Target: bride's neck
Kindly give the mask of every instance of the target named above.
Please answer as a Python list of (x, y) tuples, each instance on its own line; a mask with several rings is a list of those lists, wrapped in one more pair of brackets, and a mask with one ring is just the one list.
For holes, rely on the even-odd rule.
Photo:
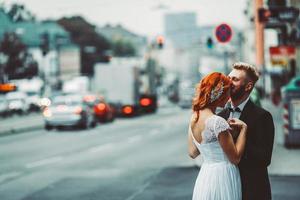
[(202, 111), (202, 112), (215, 114), (215, 112), (216, 108), (204, 108)]

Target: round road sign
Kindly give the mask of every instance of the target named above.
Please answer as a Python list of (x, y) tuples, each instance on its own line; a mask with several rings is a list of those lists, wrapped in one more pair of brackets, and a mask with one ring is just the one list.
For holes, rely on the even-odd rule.
[(229, 42), (232, 36), (232, 30), (230, 26), (224, 23), (219, 25), (218, 25), (215, 30), (215, 35), (218, 41), (222, 43), (224, 43)]

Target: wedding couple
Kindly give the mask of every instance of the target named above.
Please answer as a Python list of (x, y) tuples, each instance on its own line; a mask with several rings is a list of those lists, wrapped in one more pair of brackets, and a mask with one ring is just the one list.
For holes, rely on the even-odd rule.
[[(274, 137), (274, 125), (271, 113), (256, 105), (250, 100), (249, 96), (257, 81), (259, 76), (255, 68), (251, 65), (246, 63), (239, 62), (234, 64), (231, 73), (227, 76), (221, 73), (215, 72), (210, 74), (203, 78), (197, 87), (196, 95), (193, 101), (193, 113), (190, 122), (188, 137), (188, 145), (189, 155), (194, 158), (201, 154), (204, 160), (194, 186), (193, 200), (267, 200), (271, 199), (271, 191), (267, 168), (271, 161)], [(217, 116), (215, 112), (217, 107), (225, 107)]]

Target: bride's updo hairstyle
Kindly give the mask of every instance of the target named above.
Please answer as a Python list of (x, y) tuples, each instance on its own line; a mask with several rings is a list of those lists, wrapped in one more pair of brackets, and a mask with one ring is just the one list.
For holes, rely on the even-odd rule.
[(197, 112), (197, 116), (195, 120), (196, 121), (198, 121), (199, 117), (199, 110), (201, 110), (205, 108), (213, 108), (219, 106), (227, 97), (228, 99), (229, 91), (231, 86), (231, 82), (230, 78), (223, 74), (218, 72), (213, 72), (213, 73), (206, 75), (200, 82), (196, 87), (196, 91), (195, 96), (192, 103), (192, 107), (193, 111)]

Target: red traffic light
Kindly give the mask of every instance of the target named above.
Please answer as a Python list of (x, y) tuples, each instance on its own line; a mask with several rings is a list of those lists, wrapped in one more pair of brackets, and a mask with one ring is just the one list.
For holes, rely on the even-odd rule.
[(162, 48), (164, 44), (165, 40), (164, 37), (160, 35), (161, 36), (157, 36), (156, 40), (156, 44), (157, 43), (159, 48)]
[(158, 35), (156, 39), (158, 44), (160, 43), (164, 43), (164, 37), (160, 35), (159, 37)]

